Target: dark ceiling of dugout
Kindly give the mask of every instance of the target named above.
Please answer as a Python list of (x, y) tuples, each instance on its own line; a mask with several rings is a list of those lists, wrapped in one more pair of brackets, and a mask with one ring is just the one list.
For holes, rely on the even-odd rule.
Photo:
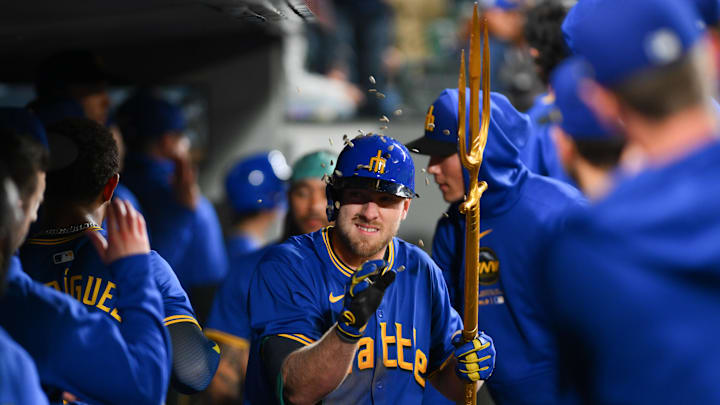
[(45, 0), (25, 0), (4, 3), (0, 8), (0, 82), (30, 82), (38, 62), (58, 51), (74, 49), (90, 49), (102, 57), (110, 71), (130, 82), (147, 83), (178, 75), (250, 52), (279, 38), (278, 16), (271, 0), (71, 0), (67, 1)]

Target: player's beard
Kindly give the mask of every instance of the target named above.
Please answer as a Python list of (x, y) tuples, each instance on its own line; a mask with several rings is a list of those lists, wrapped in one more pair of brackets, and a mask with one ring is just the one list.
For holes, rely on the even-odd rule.
[[(388, 245), (399, 229), (400, 221), (392, 223), (365, 222), (359, 214), (352, 218), (344, 218), (343, 213), (340, 212), (336, 221), (336, 225), (339, 237), (342, 242), (352, 254), (362, 258), (369, 258), (375, 255)], [(377, 234), (370, 237), (360, 234), (355, 225), (355, 224), (371, 226), (378, 228)]]

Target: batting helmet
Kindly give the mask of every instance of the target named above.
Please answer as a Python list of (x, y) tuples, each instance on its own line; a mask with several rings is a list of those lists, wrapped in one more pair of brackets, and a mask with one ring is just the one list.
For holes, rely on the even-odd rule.
[(348, 141), (346, 146), (339, 155), (335, 170), (326, 189), (328, 205), (327, 214), (329, 221), (334, 221), (337, 216), (339, 205), (339, 191), (345, 188), (363, 188), (407, 198), (413, 198), (418, 197), (414, 188), (414, 163), (406, 147), (394, 139), (387, 136), (372, 134), (359, 136)]
[(230, 170), (226, 178), (226, 191), (230, 204), (236, 212), (241, 214), (264, 210), (269, 210), (286, 206), (286, 195), (287, 189), (286, 180), (290, 177), (291, 171), (281, 151), (273, 150), (273, 151), (260, 153), (241, 160)]

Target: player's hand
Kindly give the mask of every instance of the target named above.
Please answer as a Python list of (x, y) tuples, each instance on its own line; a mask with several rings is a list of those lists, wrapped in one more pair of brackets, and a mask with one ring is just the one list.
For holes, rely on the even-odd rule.
[(191, 210), (195, 210), (198, 204), (200, 192), (196, 180), (196, 175), (189, 156), (177, 156), (173, 158), (175, 165), (175, 172), (172, 181), (177, 200), (180, 204)]
[(394, 280), (397, 273), (395, 269), (389, 269), (388, 263), (383, 260), (373, 260), (365, 263), (355, 272), (346, 286), (344, 301), (344, 307), (339, 317), (336, 330), (341, 339), (348, 342), (355, 342), (362, 337), (368, 320), (377, 309), (381, 302), (386, 289)]
[(467, 382), (475, 382), (479, 380), (487, 380), (491, 375), (494, 369), (496, 353), (492, 338), (482, 332), (470, 342), (464, 342), (462, 336), (462, 331), (457, 331), (452, 338), (452, 343), (456, 348), (454, 352), (456, 359), (456, 374), (463, 380)]
[(109, 264), (116, 260), (126, 257), (138, 254), (146, 254), (150, 252), (149, 240), (147, 233), (145, 221), (142, 215), (135, 210), (129, 202), (115, 199), (108, 205), (106, 218), (108, 239), (106, 240), (99, 232), (93, 231), (85, 232), (95, 247), (104, 263)]

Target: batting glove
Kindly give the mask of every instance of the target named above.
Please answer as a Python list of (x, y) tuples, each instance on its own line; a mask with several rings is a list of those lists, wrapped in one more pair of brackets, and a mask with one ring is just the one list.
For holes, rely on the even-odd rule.
[(386, 289), (395, 279), (396, 271), (388, 268), (388, 263), (383, 260), (374, 260), (365, 263), (355, 272), (346, 286), (343, 309), (338, 320), (336, 331), (342, 340), (351, 343), (357, 342), (363, 335), (367, 322), (380, 305)]
[(479, 380), (487, 380), (491, 375), (494, 369), (496, 353), (492, 338), (482, 332), (470, 342), (464, 342), (462, 336), (462, 331), (457, 331), (452, 338), (452, 343), (456, 347), (454, 354), (457, 360), (456, 367), (456, 374), (463, 380), (467, 382), (475, 382)]

